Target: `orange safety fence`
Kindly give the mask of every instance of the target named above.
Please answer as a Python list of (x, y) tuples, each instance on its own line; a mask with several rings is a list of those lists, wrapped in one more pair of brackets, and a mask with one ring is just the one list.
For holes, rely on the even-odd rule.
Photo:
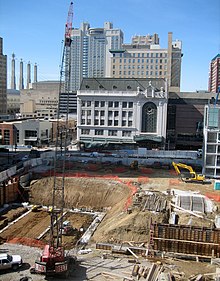
[(177, 175), (177, 173), (174, 169), (170, 169), (169, 171), (170, 175)]
[(217, 202), (220, 202), (220, 194), (212, 193), (206, 193), (205, 196), (208, 197), (208, 198), (213, 200)]
[(142, 174), (152, 174), (154, 172), (152, 168), (150, 168), (140, 167), (140, 170)]
[(8, 238), (7, 243), (15, 244), (19, 244), (28, 246), (41, 248), (43, 249), (45, 245), (45, 243), (39, 240), (35, 239), (33, 239), (25, 237), (14, 237), (16, 238), (9, 239)]
[(170, 179), (169, 182), (169, 186), (176, 185), (178, 185), (182, 182), (178, 179)]
[(140, 176), (139, 178), (138, 176), (138, 182), (142, 184), (145, 184), (149, 182), (149, 177)]

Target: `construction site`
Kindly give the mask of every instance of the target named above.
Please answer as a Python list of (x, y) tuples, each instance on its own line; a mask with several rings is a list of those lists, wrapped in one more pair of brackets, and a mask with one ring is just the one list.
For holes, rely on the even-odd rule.
[[(65, 182), (64, 201), (63, 224), (66, 222), (70, 229), (63, 228), (63, 236), (62, 240), (66, 250), (71, 252), (79, 258), (84, 253), (83, 260), (88, 258), (88, 264), (95, 259), (125, 259), (128, 267), (126, 273), (118, 268), (120, 263), (107, 270), (97, 267), (97, 277), (84, 279), (74, 279), (74, 274), (77, 274), (77, 264), (76, 269), (68, 280), (210, 280), (214, 280), (218, 274), (220, 246), (220, 236), (218, 211), (220, 198), (220, 191), (214, 189), (214, 181), (207, 184), (185, 182), (179, 178), (174, 168), (143, 167), (123, 166), (92, 164), (93, 171), (91, 171), (91, 163), (73, 162), (65, 170)], [(25, 167), (34, 178), (25, 188), (19, 188), (19, 182), (18, 178), (9, 181), (1, 190), (4, 198), (10, 195), (8, 203), (22, 197), (29, 200), (27, 204), (9, 204), (8, 210), (1, 215), (1, 229), (0, 234), (2, 246), (9, 244), (16, 246), (23, 245), (42, 251), (49, 239), (51, 196), (53, 189), (54, 172), (51, 166), (40, 165), (34, 168)], [(39, 275), (31, 275), (32, 280), (42, 280)], [(58, 173), (57, 178), (58, 182), (62, 180)], [(165, 279), (158, 279), (166, 275)]]
[[(0, 173), (0, 253), (21, 254), (22, 264), (13, 271), (4, 269), (5, 261), (0, 262), (1, 270), (0, 281), (54, 280), (95, 281), (133, 281), (137, 280), (156, 281), (169, 281), (173, 280), (188, 281), (220, 280), (220, 217), (219, 213), (220, 201), (220, 183), (197, 173), (191, 164), (179, 163), (180, 153), (165, 152), (156, 150), (146, 151), (145, 157), (118, 154), (104, 155), (71, 152), (66, 146), (71, 142), (68, 138), (68, 108), (63, 126), (59, 123), (61, 118), (58, 105), (56, 140), (54, 150), (33, 159), (28, 158)], [(60, 77), (61, 93), (70, 94), (70, 64), (68, 60), (71, 50), (71, 37), (73, 9), (71, 1), (65, 30), (64, 45)], [(193, 164), (200, 163), (196, 158), (190, 160)]]

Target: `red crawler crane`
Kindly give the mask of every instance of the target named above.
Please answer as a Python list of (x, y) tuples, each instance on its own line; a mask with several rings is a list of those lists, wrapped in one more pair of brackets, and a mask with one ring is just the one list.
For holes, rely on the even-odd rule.
[[(69, 111), (68, 106), (66, 114), (65, 125), (60, 126), (59, 122), (60, 118), (60, 99), (61, 93), (67, 94), (67, 105), (69, 104), (70, 80), (70, 69), (71, 65), (70, 61), (71, 49), (71, 35), (73, 12), (73, 3), (71, 2), (69, 9), (67, 21), (65, 27), (65, 37), (63, 50), (62, 63), (60, 73), (59, 103), (58, 107), (57, 120), (56, 145), (54, 164), (54, 176), (52, 198), (52, 206), (50, 209), (51, 222), (50, 227), (50, 237), (48, 245), (46, 245), (40, 259), (35, 261), (35, 267), (31, 272), (40, 273), (47, 275), (51, 275), (58, 274), (67, 276), (69, 273), (75, 260), (76, 259), (65, 254), (65, 250), (62, 241), (62, 233), (64, 209), (64, 191), (65, 169), (65, 164), (67, 147), (68, 129), (68, 115)], [(58, 169), (57, 165), (58, 161), (58, 155), (61, 151), (58, 151), (59, 143), (60, 141), (63, 145), (65, 150), (61, 150), (62, 172), (62, 178), (58, 180), (56, 176)], [(60, 173), (60, 166), (59, 171)]]

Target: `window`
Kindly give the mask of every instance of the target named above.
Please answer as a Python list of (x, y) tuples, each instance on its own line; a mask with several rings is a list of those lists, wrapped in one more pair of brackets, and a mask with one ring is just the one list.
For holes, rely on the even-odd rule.
[(95, 116), (99, 116), (99, 111), (97, 110), (95, 110)]
[(101, 116), (105, 116), (105, 111), (103, 110), (101, 110), (100, 113)]
[(108, 112), (108, 117), (112, 117), (113, 116), (113, 112), (111, 111)]
[(131, 137), (131, 131), (122, 131), (122, 136), (125, 137)]
[(9, 145), (10, 143), (10, 131), (8, 130), (4, 130), (4, 143), (5, 145)]
[(100, 125), (104, 125), (105, 121), (106, 120), (100, 120)]
[(105, 101), (101, 101), (101, 107), (105, 107)]
[(133, 108), (133, 102), (129, 102), (129, 108)]
[(114, 102), (114, 106), (115, 108), (119, 107), (119, 102), (117, 101)]
[(117, 130), (109, 130), (108, 132), (108, 136), (117, 136)]
[(119, 115), (119, 111), (115, 111), (114, 113), (114, 117), (120, 116)]
[(118, 120), (114, 120), (114, 126), (118, 126)]
[(128, 127), (131, 127), (132, 125), (132, 121), (128, 121)]
[(122, 106), (123, 108), (127, 108), (127, 102), (122, 102)]
[(157, 120), (157, 108), (155, 104), (151, 102), (147, 102), (143, 107), (142, 112), (142, 132), (156, 132)]
[(87, 101), (87, 107), (90, 107), (91, 105), (91, 101)]
[(82, 107), (85, 107), (85, 101), (82, 101), (81, 104)]
[(108, 126), (112, 126), (112, 120), (108, 120)]
[(96, 129), (95, 131), (95, 135), (103, 135), (104, 134), (104, 130)]
[(90, 130), (88, 129), (81, 129), (81, 134), (84, 135), (89, 135), (90, 134)]
[(99, 101), (95, 101), (95, 107), (99, 107)]
[(133, 117), (133, 112), (131, 111), (128, 112), (128, 117)]
[(123, 127), (126, 126), (126, 120), (122, 120), (122, 125)]
[(126, 117), (126, 111), (122, 111), (122, 117)]
[(113, 107), (113, 101), (109, 101), (108, 103), (108, 107)]

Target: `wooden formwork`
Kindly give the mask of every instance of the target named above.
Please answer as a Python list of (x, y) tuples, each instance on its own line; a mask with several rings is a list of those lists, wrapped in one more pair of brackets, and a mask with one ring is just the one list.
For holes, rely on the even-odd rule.
[(220, 257), (220, 229), (204, 227), (191, 226), (179, 225), (159, 224), (155, 223), (153, 226), (153, 249), (157, 251), (176, 252), (174, 253), (191, 254), (200, 256), (213, 257)]

